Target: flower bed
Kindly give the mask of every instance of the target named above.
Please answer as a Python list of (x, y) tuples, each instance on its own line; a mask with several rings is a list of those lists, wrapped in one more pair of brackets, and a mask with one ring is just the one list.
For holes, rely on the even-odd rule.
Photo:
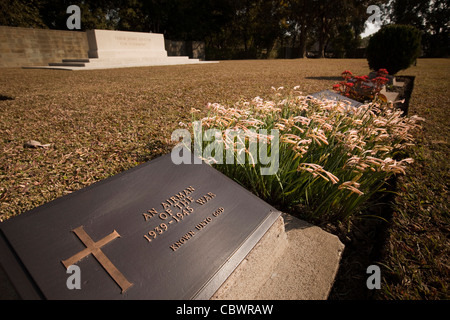
[(343, 80), (337, 84), (333, 85), (333, 90), (345, 96), (360, 102), (373, 102), (371, 101), (387, 102), (386, 97), (380, 93), (384, 86), (384, 85), (390, 81), (387, 77), (388, 73), (386, 69), (379, 69), (376, 77), (371, 79), (367, 75), (361, 76), (353, 76), (352, 72), (348, 70), (343, 71), (342, 74)]
[[(275, 89), (274, 99), (267, 100), (257, 97), (250, 101), (242, 101), (232, 106), (224, 106), (216, 103), (207, 105), (210, 111), (207, 117), (201, 118), (201, 125), (204, 130), (213, 128), (219, 130), (222, 134), (215, 137), (214, 142), (203, 142), (203, 151), (215, 144), (223, 144), (227, 150), (233, 149), (235, 158), (235, 164), (225, 164), (225, 154), (213, 154), (205, 160), (230, 177), (245, 186), (261, 198), (284, 210), (295, 210), (302, 209), (302, 216), (310, 218), (328, 216), (329, 219), (343, 220), (360, 211), (362, 205), (385, 186), (385, 182), (393, 175), (404, 174), (408, 163), (414, 161), (409, 158), (401, 159), (402, 150), (413, 142), (411, 131), (418, 127), (421, 119), (417, 116), (403, 117), (401, 111), (376, 103), (355, 108), (346, 103), (327, 100), (318, 100), (295, 91), (282, 95), (283, 88)], [(266, 166), (251, 157), (250, 143), (253, 138), (268, 144), (263, 151), (272, 156), (276, 153), (279, 159), (279, 167), (276, 173), (268, 175), (262, 175), (260, 170)], [(231, 140), (224, 134), (229, 130), (240, 130), (249, 134), (240, 141)], [(279, 137), (279, 144), (275, 148), (273, 135), (256, 134), (262, 130), (276, 130)], [(247, 157), (245, 162), (236, 159), (243, 154)]]

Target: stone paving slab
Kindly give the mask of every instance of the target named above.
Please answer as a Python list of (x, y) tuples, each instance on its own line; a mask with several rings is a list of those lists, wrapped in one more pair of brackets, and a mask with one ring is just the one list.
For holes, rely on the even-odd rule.
[(277, 221), (216, 293), (212, 299), (249, 300), (323, 300), (327, 299), (335, 279), (344, 248), (338, 237), (324, 231), (318, 227), (284, 213)]

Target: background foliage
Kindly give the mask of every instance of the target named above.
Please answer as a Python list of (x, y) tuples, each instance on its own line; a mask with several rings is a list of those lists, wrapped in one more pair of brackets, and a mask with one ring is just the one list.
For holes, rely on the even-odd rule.
[(307, 49), (313, 46), (317, 57), (324, 57), (327, 51), (332, 51), (335, 57), (355, 57), (361, 43), (360, 34), (364, 31), (365, 21), (370, 17), (366, 12), (368, 5), (379, 5), (383, 10), (383, 23), (411, 24), (422, 31), (424, 42), (424, 55), (433, 57), (449, 55), (449, 26), (450, 6), (446, 0), (394, 0), (390, 1), (370, 0), (227, 0), (116, 0), (83, 1), (67, 0), (0, 0), (0, 25), (23, 27), (66, 29), (67, 7), (74, 4), (81, 8), (82, 17), (82, 29), (111, 29), (163, 33), (167, 39), (205, 41), (209, 59), (263, 58), (283, 56), (282, 50), (286, 47), (293, 48), (292, 57), (306, 57)]
[(402, 70), (406, 69), (413, 64), (420, 55), (421, 47), (421, 34), (419, 30), (413, 26), (403, 25), (388, 25), (383, 27), (375, 34), (370, 38), (367, 51), (369, 66), (372, 70), (377, 70), (381, 68), (385, 68), (392, 75)]

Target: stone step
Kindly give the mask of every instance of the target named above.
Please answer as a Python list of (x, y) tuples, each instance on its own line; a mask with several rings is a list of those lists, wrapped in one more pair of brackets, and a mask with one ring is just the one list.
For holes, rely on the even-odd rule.
[(100, 69), (121, 68), (134, 67), (157, 66), (183, 65), (190, 64), (202, 64), (217, 63), (217, 61), (202, 61), (199, 59), (191, 59), (187, 56), (166, 56), (168, 57), (150, 58), (129, 58), (125, 59), (109, 58), (91, 58), (87, 59), (83, 58), (75, 59), (63, 59), (62, 62), (56, 62), (50, 63), (46, 66), (36, 66), (22, 67), (26, 69), (33, 69), (37, 68), (42, 69), (74, 70), (91, 70)]
[(85, 65), (85, 63), (79, 62), (60, 62), (56, 63), (50, 63), (47, 65), (52, 66), (58, 66), (75, 67), (84, 67)]
[(89, 58), (85, 58), (81, 59), (77, 58), (79, 59), (63, 59), (62, 62), (66, 62), (73, 63), (71, 62), (80, 63), (89, 63), (90, 61), (90, 59)]
[(80, 67), (84, 67), (88, 64), (94, 65), (121, 65), (146, 64), (158, 64), (187, 63), (199, 63), (200, 59), (190, 59), (186, 56), (170, 56), (172, 57), (156, 58), (136, 58), (128, 59), (106, 58), (67, 59), (64, 59), (60, 62), (49, 63), (49, 66), (57, 66)]

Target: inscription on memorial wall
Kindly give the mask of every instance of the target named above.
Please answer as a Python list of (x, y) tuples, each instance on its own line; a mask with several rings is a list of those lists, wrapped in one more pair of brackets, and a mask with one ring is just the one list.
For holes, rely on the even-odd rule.
[(150, 44), (150, 39), (147, 37), (132, 36), (120, 35), (115, 35), (114, 38), (120, 45), (120, 46), (127, 47), (131, 47), (129, 46), (136, 47), (142, 47), (146, 46)]
[[(182, 224), (186, 216), (195, 215), (195, 209), (213, 200), (216, 196), (216, 194), (209, 192), (199, 197), (193, 194), (195, 190), (194, 186), (190, 186), (160, 203), (162, 207), (158, 209), (152, 208), (143, 213), (142, 214), (145, 222), (154, 222), (156, 220), (156, 225), (143, 235), (144, 239), (149, 243), (157, 240), (159, 236), (169, 231), (172, 225)], [(184, 244), (205, 228), (217, 217), (225, 211), (223, 207), (219, 207), (214, 210), (204, 219), (195, 224), (194, 228), (188, 228), (182, 237), (168, 247), (173, 252), (177, 250)]]

